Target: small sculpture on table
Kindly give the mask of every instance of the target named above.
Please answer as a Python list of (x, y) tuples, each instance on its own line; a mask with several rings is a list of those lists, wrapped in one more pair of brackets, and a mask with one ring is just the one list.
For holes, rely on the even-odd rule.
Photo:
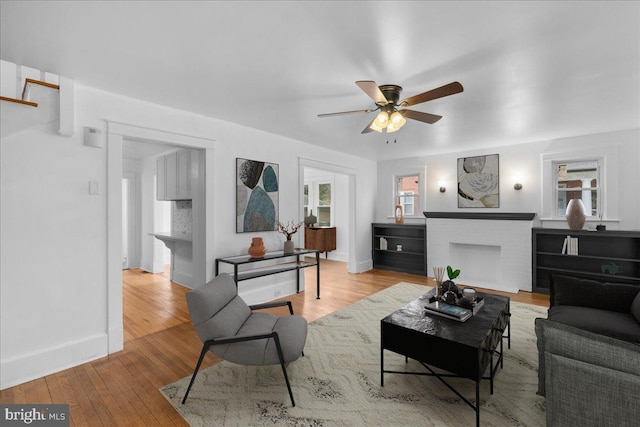
[(460, 274), (460, 269), (453, 270), (453, 269), (449, 264), (447, 267), (447, 275), (449, 279), (441, 284), (442, 290), (442, 294), (443, 294), (449, 291), (453, 292), (453, 293), (458, 296), (459, 290), (457, 286), (453, 280), (457, 278)]
[(292, 221), (289, 221), (286, 225), (280, 222), (281, 221), (276, 221), (277, 226), (279, 232), (286, 236), (286, 240), (284, 244), (284, 254), (293, 254), (295, 249), (294, 243), (291, 239), (291, 236), (297, 232), (299, 228), (304, 224), (301, 222), (296, 224)]
[(253, 237), (251, 245), (248, 250), (249, 255), (254, 259), (258, 259), (264, 257), (267, 251), (265, 246), (261, 237)]

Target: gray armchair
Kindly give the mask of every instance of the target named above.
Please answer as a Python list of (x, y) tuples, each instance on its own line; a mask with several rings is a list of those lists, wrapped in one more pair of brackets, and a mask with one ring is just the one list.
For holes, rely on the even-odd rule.
[[(294, 361), (302, 355), (307, 333), (307, 322), (302, 316), (294, 315), (291, 303), (286, 301), (249, 306), (238, 296), (236, 283), (228, 273), (222, 273), (205, 285), (187, 293), (186, 297), (193, 324), (198, 335), (204, 344), (191, 380), (182, 402), (184, 404), (206, 353), (210, 351), (225, 360), (242, 365), (281, 365), (291, 401), (294, 407), (295, 402), (284, 364)], [(268, 313), (253, 311), (256, 310), (285, 305), (289, 306), (290, 316), (281, 317)]]

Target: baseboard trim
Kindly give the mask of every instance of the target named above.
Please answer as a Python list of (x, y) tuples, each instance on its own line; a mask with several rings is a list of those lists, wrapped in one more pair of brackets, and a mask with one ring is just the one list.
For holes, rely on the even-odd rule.
[[(240, 287), (239, 294), (244, 301), (249, 305), (262, 303), (295, 294), (296, 292), (296, 281), (293, 279), (265, 286), (263, 285), (257, 288), (249, 289), (243, 291), (242, 289), (243, 282), (240, 282)], [(300, 287), (301, 287), (300, 291), (304, 291), (304, 280), (301, 276)]]
[[(333, 252), (333, 251), (328, 253), (328, 259), (347, 263), (348, 261), (348, 255), (347, 253), (339, 252)], [(320, 254), (321, 260), (322, 262), (322, 259), (327, 255), (323, 254)]]
[(189, 288), (193, 288), (193, 279), (191, 275), (186, 274), (182, 272), (177, 271), (173, 270), (171, 279), (172, 281)]
[(99, 334), (80, 340), (66, 343), (34, 353), (28, 354), (5, 360), (0, 361), (0, 390), (2, 390), (70, 368), (74, 367), (108, 355), (108, 334)]
[(140, 268), (143, 270), (153, 274), (162, 273), (164, 272), (164, 264), (158, 263), (155, 264), (146, 260), (142, 260), (140, 264)]
[(110, 327), (108, 337), (108, 353), (111, 354), (124, 350), (124, 330), (123, 325), (119, 327), (111, 328)]
[(353, 272), (354, 273), (360, 273), (373, 269), (373, 262), (370, 258), (370, 260), (359, 262), (356, 265), (357, 271)]

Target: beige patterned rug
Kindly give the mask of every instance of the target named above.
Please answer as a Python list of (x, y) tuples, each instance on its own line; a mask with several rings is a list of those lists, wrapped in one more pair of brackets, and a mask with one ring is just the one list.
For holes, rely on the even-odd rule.
[[(385, 386), (380, 388), (380, 320), (427, 291), (428, 287), (406, 283), (399, 283), (327, 316), (310, 323), (304, 357), (288, 365), (287, 369), (297, 406), (291, 406), (280, 366), (250, 367), (223, 362), (203, 370), (199, 373), (185, 405), (180, 403), (191, 377), (186, 377), (160, 390), (189, 424), (196, 426), (258, 426), (267, 425), (300, 426), (475, 426), (475, 412), (434, 377), (385, 374)], [(511, 350), (504, 346), (506, 355), (504, 368), (496, 372), (494, 394), (489, 394), (489, 380), (482, 382), (480, 392), (480, 420), (482, 426), (541, 426), (545, 424), (544, 399), (535, 394), (537, 383), (537, 358), (534, 318), (546, 316), (546, 308), (521, 303), (511, 302)], [(411, 359), (406, 365), (403, 357), (385, 350), (385, 369), (392, 370), (426, 371), (423, 367)], [(475, 382), (451, 377), (448, 381), (472, 402), (475, 398)]]

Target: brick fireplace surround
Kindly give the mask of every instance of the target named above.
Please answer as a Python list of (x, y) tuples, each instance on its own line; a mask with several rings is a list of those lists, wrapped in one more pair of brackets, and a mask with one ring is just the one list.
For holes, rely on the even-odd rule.
[(460, 269), (461, 273), (456, 281), (462, 284), (515, 293), (519, 290), (532, 291), (531, 256), (531, 235), (532, 223), (535, 213), (514, 213), (424, 212), (427, 224), (427, 247), (428, 275), (432, 275), (433, 267), (450, 265), (455, 269)]

